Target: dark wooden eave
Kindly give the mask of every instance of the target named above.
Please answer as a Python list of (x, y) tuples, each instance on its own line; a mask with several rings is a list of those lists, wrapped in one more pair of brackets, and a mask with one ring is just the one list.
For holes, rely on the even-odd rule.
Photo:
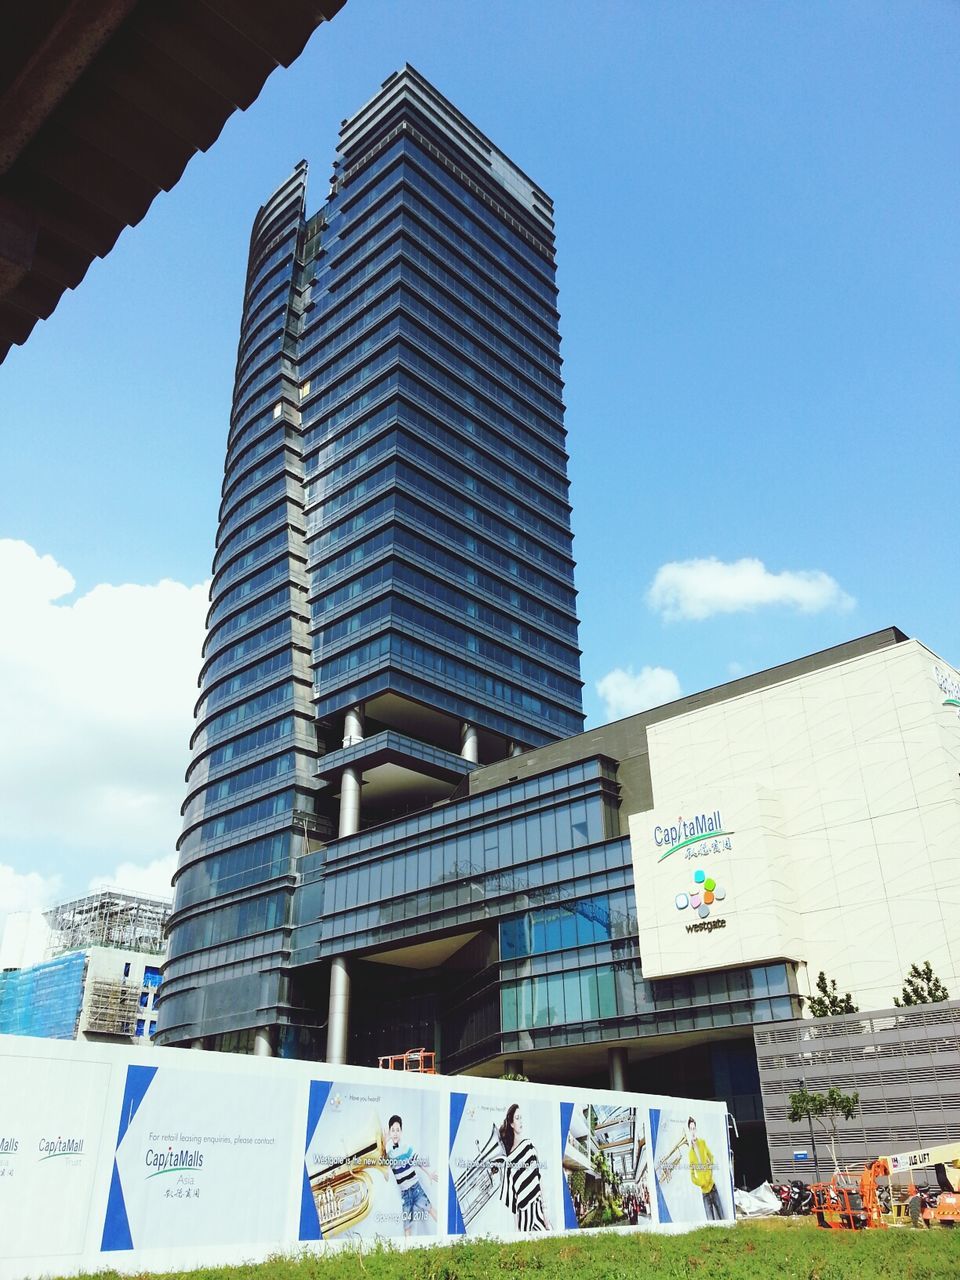
[(157, 193), (175, 186), (192, 154), (210, 148), (233, 111), (250, 106), (274, 67), (292, 64), (318, 25), (336, 14), (346, 0), (32, 0), (7, 7), (0, 40), (0, 363), (12, 345), (24, 342), (37, 321), (52, 314), (63, 292), (81, 282), (92, 260), (109, 252), (123, 229), (141, 221)]

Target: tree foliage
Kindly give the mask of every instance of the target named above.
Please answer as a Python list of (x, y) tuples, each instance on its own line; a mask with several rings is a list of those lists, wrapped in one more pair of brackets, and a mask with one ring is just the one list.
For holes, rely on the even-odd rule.
[(904, 984), (900, 998), (894, 997), (895, 1006), (900, 1007), (939, 1002), (949, 1000), (949, 993), (939, 978), (934, 973), (928, 959), (921, 968), (916, 963), (912, 964)]
[(845, 992), (842, 997), (838, 991), (836, 979), (831, 979), (829, 985), (825, 974), (822, 970), (817, 979), (816, 988), (820, 995), (808, 997), (808, 1004), (813, 1017), (820, 1018), (839, 1014), (854, 1013), (858, 1012), (858, 1006), (854, 1005), (850, 992)]
[(839, 1170), (836, 1151), (837, 1128), (840, 1119), (850, 1121), (859, 1109), (859, 1093), (843, 1094), (836, 1086), (832, 1086), (824, 1093), (810, 1092), (805, 1086), (789, 1095), (788, 1119), (795, 1124), (808, 1118), (819, 1127), (827, 1138), (834, 1164), (835, 1170)]

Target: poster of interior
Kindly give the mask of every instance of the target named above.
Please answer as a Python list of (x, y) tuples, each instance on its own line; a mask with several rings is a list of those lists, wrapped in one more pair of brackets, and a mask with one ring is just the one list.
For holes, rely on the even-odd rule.
[(734, 1219), (728, 1142), (724, 1112), (717, 1108), (698, 1108), (696, 1103), (688, 1103), (690, 1110), (650, 1109), (650, 1137), (653, 1153), (654, 1177), (660, 1221), (664, 1223), (698, 1223)]
[(613, 1104), (578, 1103), (564, 1105), (562, 1119), (569, 1115), (563, 1151), (565, 1226), (573, 1228), (590, 1228), (614, 1225), (643, 1225), (651, 1220), (651, 1195), (649, 1175), (649, 1150), (646, 1137), (645, 1110), (622, 1103)]
[(450, 1094), (450, 1204), (448, 1230), (450, 1234), (485, 1235), (531, 1234), (562, 1229), (563, 1221), (559, 1199), (559, 1119), (557, 1103), (528, 1097), (530, 1091), (525, 1089), (523, 1103), (505, 1093), (497, 1097), (480, 1094)]
[(438, 1234), (440, 1132), (446, 1109), (446, 1096), (420, 1089), (355, 1085), (315, 1080), (310, 1084), (299, 1239), (434, 1237)]

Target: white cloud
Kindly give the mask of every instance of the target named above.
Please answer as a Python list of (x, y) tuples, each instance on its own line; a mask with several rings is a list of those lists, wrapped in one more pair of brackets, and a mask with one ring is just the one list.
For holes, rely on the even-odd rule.
[[(11, 866), (0, 863), (0, 939), (3, 939), (7, 916), (14, 913), (38, 911), (47, 908), (55, 902), (61, 883), (60, 876), (45, 877), (36, 872), (20, 872)], [(20, 965), (19, 959), (15, 956), (4, 958), (4, 964)], [(10, 944), (15, 947), (14, 939), (10, 939)]]
[(803, 613), (814, 613), (826, 610), (848, 611), (854, 607), (856, 601), (843, 591), (831, 576), (819, 570), (805, 570), (770, 572), (758, 558), (743, 558), (730, 564), (711, 557), (665, 564), (658, 570), (646, 597), (648, 606), (669, 621), (684, 619), (701, 620), (717, 614), (749, 611), (766, 606), (786, 606)]
[(94, 892), (103, 889), (113, 889), (156, 897), (170, 898), (172, 896), (171, 879), (176, 868), (177, 858), (174, 851), (168, 855), (156, 859), (146, 866), (127, 861), (120, 863), (111, 875), (96, 877), (89, 883), (89, 891)]
[(60, 880), (59, 876), (45, 877), (35, 872), (20, 873), (7, 864), (0, 864), (0, 903), (3, 911), (8, 913), (46, 908), (52, 903), (59, 888)]
[(154, 585), (99, 585), (76, 599), (62, 602), (76, 587), (72, 575), (49, 555), (40, 555), (26, 542), (0, 539), (0, 566), (5, 622), (0, 634), (0, 809), (5, 817), (0, 837), (8, 851), (25, 844), (60, 854), (73, 882), (65, 885), (68, 894), (78, 890), (91, 871), (112, 855), (132, 885), (139, 867), (147, 883), (154, 883), (158, 859), (168, 861), (180, 828), (179, 814), (207, 602), (207, 584), (188, 586), (166, 579)]
[(608, 719), (618, 719), (677, 699), (681, 694), (680, 683), (675, 673), (667, 668), (645, 666), (637, 673), (630, 667), (613, 669), (597, 682), (596, 688), (605, 705), (605, 713)]

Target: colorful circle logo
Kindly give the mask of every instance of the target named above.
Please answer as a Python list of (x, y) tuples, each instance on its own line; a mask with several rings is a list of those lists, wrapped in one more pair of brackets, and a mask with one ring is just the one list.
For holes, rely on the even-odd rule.
[(697, 869), (694, 873), (694, 890), (690, 893), (680, 893), (676, 895), (675, 904), (678, 910), (693, 909), (701, 919), (708, 919), (711, 906), (725, 899), (726, 894), (724, 889), (702, 869)]

